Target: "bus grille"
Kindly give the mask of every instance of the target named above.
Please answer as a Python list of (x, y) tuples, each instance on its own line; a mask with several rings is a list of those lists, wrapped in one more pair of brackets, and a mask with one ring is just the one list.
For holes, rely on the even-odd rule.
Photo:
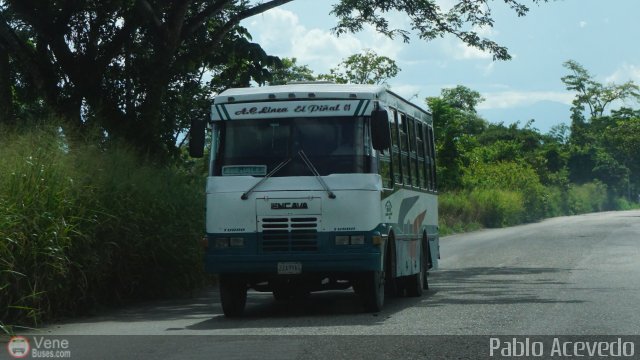
[(293, 216), (289, 217), (265, 217), (260, 220), (262, 252), (310, 252), (318, 250), (318, 239), (317, 235), (318, 221), (318, 217), (300, 216)]

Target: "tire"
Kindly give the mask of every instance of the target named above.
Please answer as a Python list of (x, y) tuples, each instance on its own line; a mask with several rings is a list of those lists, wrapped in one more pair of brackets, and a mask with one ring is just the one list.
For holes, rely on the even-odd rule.
[(425, 252), (424, 246), (421, 246), (420, 257), (420, 264), (418, 273), (410, 276), (407, 278), (406, 285), (407, 295), (411, 297), (418, 297), (422, 296), (426, 277), (426, 270), (428, 266), (426, 262), (426, 256), (424, 256)]
[(401, 278), (395, 278), (394, 275), (395, 253), (395, 241), (394, 234), (390, 233), (388, 239), (387, 252), (385, 256), (385, 295), (388, 297), (398, 297), (403, 296), (404, 292), (404, 284)]
[(425, 233), (423, 242), (424, 246), (424, 264), (425, 266), (423, 270), (424, 270), (423, 281), (423, 287), (424, 291), (429, 289), (428, 274), (429, 267), (431, 260), (430, 250), (428, 238), (427, 237)]
[(381, 311), (384, 304), (385, 295), (384, 276), (384, 271), (371, 271), (363, 274), (361, 281), (361, 286), (359, 286), (359, 293), (361, 297), (365, 311), (368, 312), (377, 312)]
[(417, 274), (412, 275), (407, 278), (407, 296), (418, 297), (422, 296), (422, 287), (424, 284), (424, 278), (425, 268), (422, 253), (420, 253), (420, 269)]
[(241, 279), (226, 275), (220, 275), (220, 298), (223, 312), (226, 317), (238, 317), (243, 314), (247, 298), (247, 283)]
[(292, 296), (291, 292), (287, 289), (276, 289), (272, 291), (274, 298), (277, 301), (285, 301), (289, 300), (293, 297)]

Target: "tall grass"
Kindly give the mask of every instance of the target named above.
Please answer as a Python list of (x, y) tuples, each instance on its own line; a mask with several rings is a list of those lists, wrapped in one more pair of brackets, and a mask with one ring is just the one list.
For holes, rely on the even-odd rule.
[(55, 127), (25, 132), (0, 130), (0, 247), (0, 325), (11, 323), (35, 325), (46, 318), (80, 313), (99, 305), (108, 305), (133, 299), (180, 294), (202, 284), (201, 255), (197, 240), (203, 230), (203, 182), (200, 177), (191, 175), (177, 167), (158, 167), (146, 162), (124, 146), (112, 146), (107, 150), (88, 144), (73, 144), (71, 149)]
[(521, 223), (525, 217), (524, 199), (521, 193), (512, 191), (492, 189), (479, 189), (464, 192), (443, 194), (439, 195), (439, 212), (441, 233), (445, 234), (473, 230), (484, 227), (501, 227)]
[[(440, 231), (442, 235), (473, 230), (485, 227), (492, 228), (514, 225), (529, 222), (543, 218), (565, 215), (572, 215), (609, 210), (626, 210), (634, 208), (633, 204), (622, 198), (612, 197), (605, 185), (599, 182), (593, 182), (581, 185), (571, 184), (564, 189), (555, 187), (534, 186), (535, 191), (531, 191), (531, 186), (520, 189), (502, 190), (485, 187), (478, 187), (471, 190), (450, 193), (440, 194), (439, 199), (439, 215)], [(534, 199), (533, 194), (539, 198)]]

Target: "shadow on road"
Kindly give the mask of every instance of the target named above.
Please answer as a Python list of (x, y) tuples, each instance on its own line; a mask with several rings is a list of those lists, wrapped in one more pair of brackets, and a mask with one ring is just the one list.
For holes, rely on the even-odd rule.
[(383, 322), (398, 312), (411, 307), (435, 293), (436, 292), (427, 292), (420, 298), (399, 297), (386, 299), (385, 305), (381, 313), (364, 313), (362, 307), (360, 298), (350, 290), (344, 291), (331, 291), (312, 293), (309, 298), (286, 301), (275, 301), (270, 293), (250, 293), (244, 315), (240, 318), (229, 319), (223, 316), (221, 307), (217, 298), (213, 307), (214, 316), (207, 320), (188, 326), (187, 329), (194, 330), (290, 327), (324, 327), (360, 325), (365, 326), (375, 325)]
[(583, 300), (570, 300), (544, 297), (541, 293), (550, 294), (543, 289), (567, 287), (568, 283), (557, 280), (563, 278), (560, 274), (575, 271), (575, 269), (553, 268), (505, 267), (471, 267), (452, 270), (444, 270), (433, 273), (432, 280), (433, 287), (438, 288), (438, 296), (433, 296), (422, 303), (423, 306), (442, 306), (454, 304), (489, 304), (493, 305), (530, 303), (534, 304), (555, 303), (583, 303)]
[(382, 313), (364, 313), (359, 297), (352, 290), (338, 291), (329, 291), (313, 293), (307, 298), (287, 301), (276, 301), (271, 293), (249, 292), (245, 312), (242, 317), (230, 319), (222, 315), (218, 289), (211, 287), (194, 297), (186, 299), (156, 301), (138, 304), (101, 315), (74, 319), (72, 323), (116, 322), (131, 323), (159, 322), (192, 319), (191, 325), (184, 327), (167, 328), (166, 331), (227, 329), (289, 327), (289, 326), (308, 327), (328, 326), (373, 325), (383, 322), (397, 312), (409, 308), (433, 295), (436, 291), (428, 291), (420, 298), (399, 297), (387, 299)]

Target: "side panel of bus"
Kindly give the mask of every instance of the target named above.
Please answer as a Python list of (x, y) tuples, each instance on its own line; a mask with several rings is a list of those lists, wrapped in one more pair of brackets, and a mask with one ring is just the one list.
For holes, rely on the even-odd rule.
[(379, 168), (385, 190), (382, 197), (382, 221), (388, 224), (389, 232), (393, 234), (395, 257), (394, 275), (398, 277), (412, 275), (419, 271), (421, 259), (420, 255), (423, 247), (427, 262), (424, 266), (428, 269), (437, 269), (439, 256), (438, 211), (435, 172), (435, 150), (430, 115), (408, 107), (396, 100), (393, 106), (387, 107), (388, 112), (392, 147), (387, 151), (379, 154)]

